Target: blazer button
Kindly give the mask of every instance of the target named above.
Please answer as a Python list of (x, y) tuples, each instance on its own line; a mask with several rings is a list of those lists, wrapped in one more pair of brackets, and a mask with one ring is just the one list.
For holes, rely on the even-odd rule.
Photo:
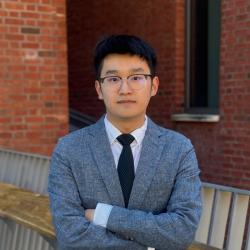
[(128, 239), (132, 241), (135, 239), (131, 237)]

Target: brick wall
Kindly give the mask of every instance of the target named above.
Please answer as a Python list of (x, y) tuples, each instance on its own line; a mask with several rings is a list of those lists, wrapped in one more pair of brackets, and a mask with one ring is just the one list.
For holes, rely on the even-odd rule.
[(192, 140), (196, 148), (200, 164), (203, 172), (202, 176), (204, 180), (217, 183), (249, 189), (250, 185), (250, 27), (250, 2), (247, 0), (222, 0), (222, 22), (220, 72), (220, 122), (212, 124), (190, 123), (176, 123), (174, 128), (188, 135)]
[[(68, 16), (69, 73), (70, 93), (70, 106), (91, 116), (98, 117), (104, 112), (103, 103), (97, 100), (94, 88), (94, 76), (92, 68), (92, 50), (97, 40), (105, 35), (116, 33), (126, 33), (138, 35), (150, 42), (156, 49), (159, 59), (158, 73), (161, 83), (158, 96), (153, 98), (149, 112), (152, 118), (164, 126), (176, 129), (190, 137), (195, 146), (202, 171), (202, 180), (249, 189), (250, 183), (250, 107), (249, 103), (250, 93), (250, 31), (249, 27), (250, 11), (250, 4), (248, 0), (222, 0), (222, 21), (220, 83), (220, 122), (211, 124), (205, 123), (198, 123), (170, 122), (170, 114), (183, 111), (184, 94), (184, 1), (180, 0), (153, 1), (110, 1), (71, 1), (67, 0)], [(67, 85), (65, 0), (1, 0), (0, 5), (0, 72), (0, 146), (36, 153), (50, 154), (58, 137), (66, 133), (68, 129), (68, 92)]]
[(65, 0), (0, 0), (0, 7), (0, 107), (0, 146), (18, 150), (43, 154), (50, 154), (58, 137), (68, 131), (68, 101), (66, 53), (66, 43)]
[(182, 0), (173, 1), (171, 0), (162, 1), (158, 0), (152, 1), (146, 1), (142, 0), (132, 1), (123, 0), (119, 1), (93, 1), (87, 0), (74, 2), (67, 0), (68, 16), (69, 75), (70, 93), (70, 107), (78, 110), (90, 116), (99, 117), (104, 111), (103, 103), (97, 100), (97, 96), (94, 89), (94, 77), (92, 63), (93, 48), (99, 39), (106, 35), (121, 33), (125, 33), (137, 35), (143, 38), (152, 44), (156, 49), (159, 59), (159, 64), (158, 71), (161, 83), (158, 96), (153, 98), (149, 112), (160, 124), (171, 126), (169, 119), (171, 111), (183, 105), (183, 61), (184, 51), (181, 41), (178, 40), (176, 34), (184, 34), (184, 26), (183, 22), (184, 8)]
[(91, 65), (92, 57), (92, 50), (97, 40), (104, 35), (115, 33), (128, 33), (138, 35), (150, 42), (156, 49), (159, 59), (158, 74), (160, 78), (160, 87), (158, 96), (152, 99), (149, 111), (151, 117), (163, 126), (174, 128), (190, 137), (196, 149), (202, 173), (202, 179), (211, 182), (249, 189), (250, 183), (250, 107), (249, 103), (250, 97), (250, 25), (249, 21), (250, 15), (250, 4), (248, 0), (222, 0), (222, 23), (220, 79), (220, 122), (211, 124), (207, 123), (170, 122), (170, 114), (182, 112), (184, 105), (184, 31), (185, 24), (184, 19), (184, 1), (179, 0), (153, 1), (92, 1), (86, 0), (79, 3), (68, 1), (69, 67), (70, 99), (70, 106), (90, 116), (98, 117), (104, 110), (102, 103), (97, 101), (94, 89), (94, 77)]

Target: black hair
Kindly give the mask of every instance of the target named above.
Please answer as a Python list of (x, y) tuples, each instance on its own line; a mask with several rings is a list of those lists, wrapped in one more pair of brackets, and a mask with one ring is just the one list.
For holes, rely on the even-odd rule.
[(150, 69), (151, 74), (155, 77), (157, 60), (155, 52), (153, 48), (149, 44), (138, 37), (131, 35), (126, 35), (123, 34), (119, 35), (112, 35), (101, 40), (97, 44), (95, 48), (94, 55), (94, 66), (97, 79), (100, 77), (101, 70), (102, 68), (103, 60), (107, 55), (112, 54), (125, 54), (136, 55), (140, 57), (146, 61)]

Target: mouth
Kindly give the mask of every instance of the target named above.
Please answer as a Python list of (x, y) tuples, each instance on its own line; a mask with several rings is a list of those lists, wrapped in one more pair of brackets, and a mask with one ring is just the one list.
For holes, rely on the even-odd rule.
[(136, 103), (136, 101), (132, 100), (121, 100), (116, 102), (119, 104), (123, 104)]

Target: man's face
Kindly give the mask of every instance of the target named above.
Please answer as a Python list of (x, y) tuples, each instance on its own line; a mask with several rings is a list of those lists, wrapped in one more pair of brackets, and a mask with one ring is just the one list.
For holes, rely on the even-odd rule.
[[(106, 107), (107, 115), (110, 121), (119, 122), (126, 122), (130, 120), (133, 121), (144, 119), (147, 107), (151, 97), (152, 96), (156, 95), (158, 88), (158, 77), (150, 78), (152, 77), (147, 77), (144, 85), (139, 89), (134, 89), (130, 86), (126, 80), (123, 81), (119, 88), (116, 85), (115, 87), (107, 84), (96, 81), (95, 84), (96, 89), (99, 99), (103, 100)], [(124, 79), (131, 75), (138, 74), (150, 74), (150, 70), (148, 65), (146, 61), (141, 58), (137, 56), (132, 56), (128, 54), (111, 54), (104, 58), (103, 63), (102, 69), (100, 74), (100, 78), (111, 76), (118, 76)]]

